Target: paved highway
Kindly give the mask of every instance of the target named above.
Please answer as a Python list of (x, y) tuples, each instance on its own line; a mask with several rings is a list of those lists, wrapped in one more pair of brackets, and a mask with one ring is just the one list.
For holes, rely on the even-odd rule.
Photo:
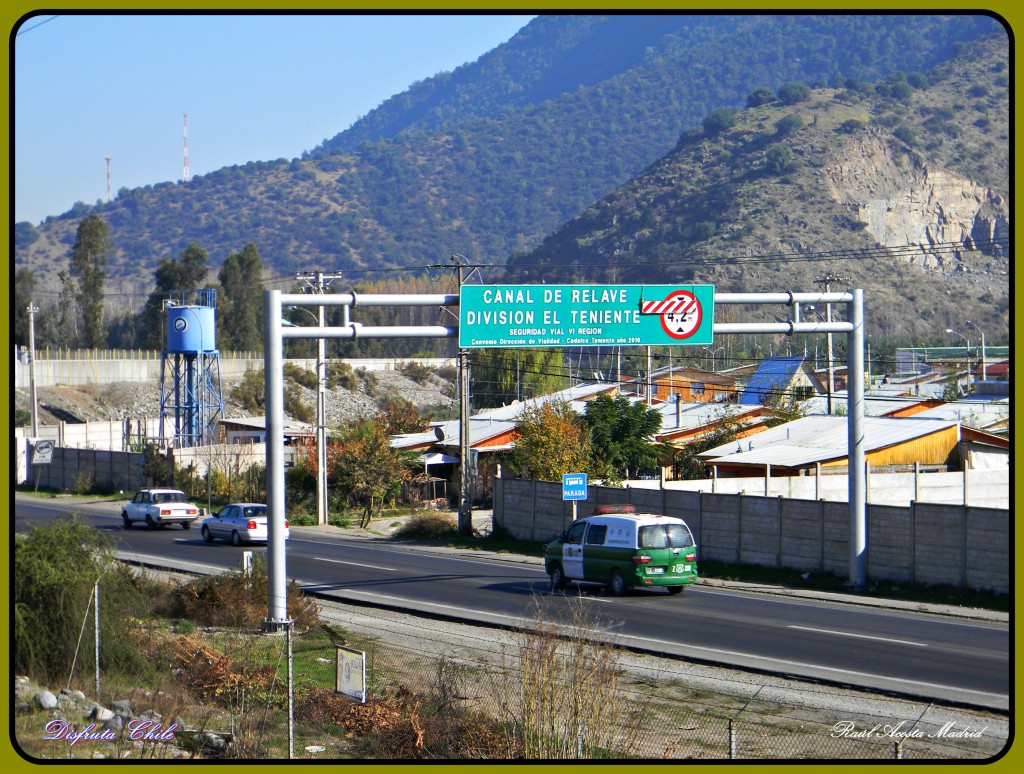
[[(829, 599), (793, 598), (701, 585), (674, 597), (661, 590), (639, 590), (617, 599), (597, 587), (569, 587), (566, 595), (552, 595), (540, 562), (465, 551), (419, 550), (382, 542), (326, 534), (314, 529), (293, 528), (287, 547), (287, 577), (297, 579), (307, 590), (347, 600), (485, 624), (521, 625), (540, 603), (551, 615), (565, 617), (571, 600), (579, 599), (591, 617), (617, 641), (628, 646), (700, 661), (997, 710), (1009, 708), (1009, 627), (1004, 620), (979, 620), (898, 609), (838, 603)], [(76, 510), (118, 541), (124, 556), (147, 563), (204, 573), (239, 567), (243, 548), (203, 542), (197, 529), (124, 530), (116, 513), (108, 506), (79, 506)], [(67, 507), (17, 499), (15, 512), (18, 531), (66, 515)], [(248, 548), (262, 554), (265, 546)]]

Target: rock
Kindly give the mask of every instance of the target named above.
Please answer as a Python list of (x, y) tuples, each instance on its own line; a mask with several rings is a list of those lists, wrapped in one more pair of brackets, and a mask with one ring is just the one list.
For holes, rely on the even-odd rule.
[(112, 711), (99, 705), (94, 705), (92, 712), (88, 715), (89, 719), (101, 723), (108, 721), (115, 716)]
[(106, 721), (103, 726), (103, 730), (109, 730), (118, 733), (122, 731), (124, 727), (124, 721), (121, 715), (115, 715)]
[(110, 709), (118, 714), (131, 714), (132, 711), (131, 700), (127, 699), (123, 699), (110, 702)]
[(42, 709), (47, 710), (56, 708), (58, 704), (58, 699), (54, 694), (47, 690), (42, 690), (35, 693), (33, 698), (37, 706)]
[(87, 700), (86, 696), (81, 690), (76, 690), (71, 693), (71, 698), (75, 701), (79, 702), (83, 702)]
[(209, 731), (204, 731), (197, 737), (197, 743), (203, 750), (214, 753), (222, 753), (227, 747), (227, 741), (219, 735)]

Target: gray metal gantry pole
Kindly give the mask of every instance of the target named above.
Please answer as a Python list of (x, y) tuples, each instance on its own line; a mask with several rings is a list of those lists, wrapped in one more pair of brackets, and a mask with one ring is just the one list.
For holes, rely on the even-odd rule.
[(289, 625), (287, 606), (287, 578), (284, 534), (285, 500), (283, 377), (283, 340), (297, 338), (455, 338), (458, 334), (458, 326), (365, 326), (346, 320), (346, 325), (340, 327), (282, 326), (282, 311), (285, 306), (342, 306), (346, 308), (361, 306), (458, 306), (460, 296), (452, 294), (403, 295), (397, 294), (358, 295), (354, 293), (340, 294), (283, 294), (279, 289), (264, 292), (264, 341), (268, 530), (268, 616), (263, 626), (266, 631), (282, 631)]
[[(865, 588), (867, 575), (866, 522), (866, 480), (864, 422), (864, 330), (863, 289), (848, 292), (802, 293), (715, 293), (715, 304), (783, 304), (794, 308), (794, 319), (788, 322), (758, 323), (714, 323), (715, 334), (746, 333), (847, 333), (848, 449), (849, 554), (848, 585), (852, 591)], [(799, 321), (799, 306), (801, 304), (844, 303), (847, 307), (847, 322), (805, 322)]]
[(863, 289), (853, 290), (853, 300), (848, 306), (850, 313), (848, 318), (853, 328), (847, 335), (847, 348), (848, 438), (848, 465), (850, 522), (849, 571), (848, 582), (852, 590), (862, 590), (866, 585), (867, 574), (866, 513), (866, 478), (864, 424), (864, 324)]
[(263, 628), (269, 631), (279, 631), (286, 628), (289, 620), (287, 610), (287, 586), (283, 529), (285, 516), (283, 394), (283, 356), (281, 291), (273, 290), (264, 293), (264, 350), (266, 430), (266, 461), (268, 518), (268, 617)]

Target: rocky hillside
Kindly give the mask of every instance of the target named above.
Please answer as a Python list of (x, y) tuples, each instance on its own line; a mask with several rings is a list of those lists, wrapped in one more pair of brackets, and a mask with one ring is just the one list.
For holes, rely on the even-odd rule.
[(996, 32), (1007, 49), (1007, 35), (986, 15), (754, 14), (733, 16), (676, 14), (662, 16), (541, 15), (505, 45), (463, 68), (414, 85), (320, 148), (294, 157), (224, 168), (182, 184), (168, 182), (119, 192), (112, 203), (80, 204), (39, 224), (15, 225), (15, 265), (30, 269), (54, 299), (79, 222), (96, 213), (111, 227), (113, 250), (107, 290), (148, 294), (157, 260), (176, 256), (193, 240), (209, 252), (213, 268), (252, 241), (273, 274), (287, 277), (297, 270), (349, 271), (359, 279), (368, 271), (425, 266), (458, 252), (478, 262), (503, 264), (509, 254), (538, 246), (545, 235), (671, 150), (677, 139), (715, 109), (740, 107), (758, 87), (778, 88), (788, 82), (830, 84), (850, 78), (869, 84), (895, 73), (917, 73), (949, 59), (959, 44)]
[(816, 89), (791, 102), (776, 98), (731, 116), (731, 121), (685, 134), (672, 153), (562, 227), (536, 250), (513, 257), (507, 275), (526, 282), (589, 280), (643, 282), (655, 279), (709, 283), (724, 291), (815, 290), (817, 278), (828, 273), (850, 278), (840, 286), (865, 288), (869, 334), (918, 341), (969, 319), (1002, 338), (1009, 332), (1009, 91), (1005, 41), (993, 38), (965, 50), (962, 56), (914, 82), (865, 89), (853, 81), (844, 89)]

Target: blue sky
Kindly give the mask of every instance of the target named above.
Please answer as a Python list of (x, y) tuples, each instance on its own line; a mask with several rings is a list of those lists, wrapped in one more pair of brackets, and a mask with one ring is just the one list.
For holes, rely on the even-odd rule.
[(36, 224), (48, 216), (64, 213), (78, 201), (91, 205), (107, 199), (107, 155), (110, 156), (111, 191), (181, 179), (183, 162), (183, 115), (188, 114), (189, 168), (193, 177), (230, 165), (300, 156), (415, 82), (470, 62), (515, 35), (532, 17), (499, 15), (60, 15), (44, 14), (25, 20), (13, 42), (14, 220)]

